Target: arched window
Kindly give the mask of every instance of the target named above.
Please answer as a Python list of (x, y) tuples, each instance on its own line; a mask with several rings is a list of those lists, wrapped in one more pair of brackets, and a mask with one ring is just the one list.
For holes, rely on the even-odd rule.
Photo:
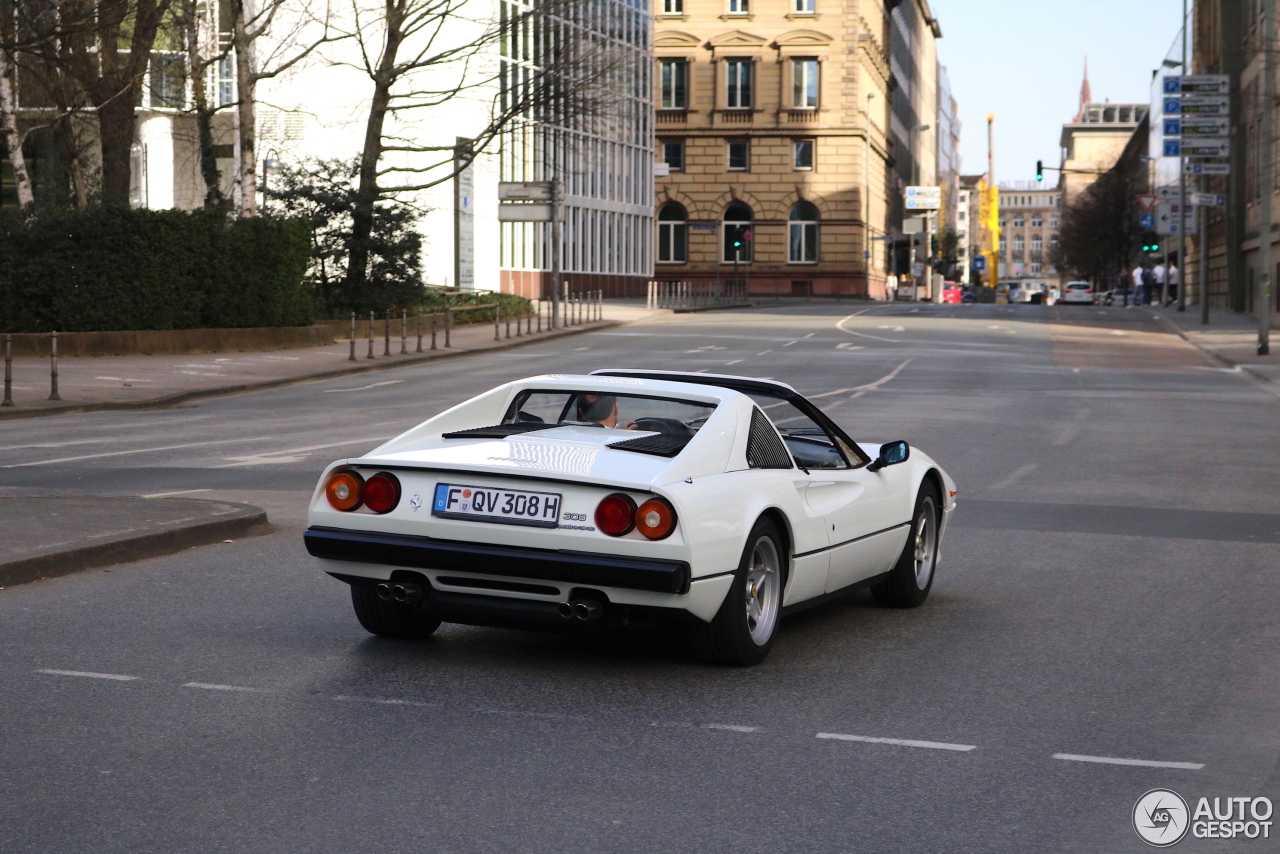
[(678, 202), (666, 202), (658, 212), (658, 253), (657, 260), (661, 263), (687, 263), (688, 218), (686, 209)]
[(819, 214), (817, 208), (809, 202), (801, 201), (793, 206), (789, 215), (789, 262), (794, 263), (816, 263), (818, 259), (818, 224)]
[(1019, 234), (1014, 236), (1012, 249), (1015, 254), (1015, 257), (1020, 257), (1025, 248), (1025, 240), (1023, 235)]
[(736, 262), (749, 263), (752, 259), (752, 226), (753, 214), (749, 206), (740, 202), (734, 202), (727, 207), (723, 216), (723, 261), (731, 263)]
[(1031, 226), (1037, 228), (1042, 227), (1043, 223), (1043, 220), (1041, 215), (1037, 213), (1031, 217)]
[(1043, 237), (1039, 234), (1032, 234), (1030, 245), (1032, 253), (1040, 253), (1043, 249)]
[(1024, 227), (1024, 216), (1020, 213), (1015, 215), (1013, 219), (1013, 223), (1014, 227)]

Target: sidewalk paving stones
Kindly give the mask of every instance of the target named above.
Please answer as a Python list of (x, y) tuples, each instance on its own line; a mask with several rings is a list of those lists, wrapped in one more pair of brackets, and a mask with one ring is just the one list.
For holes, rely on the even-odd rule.
[(1257, 355), (1258, 325), (1256, 316), (1211, 308), (1208, 325), (1201, 325), (1199, 307), (1191, 306), (1184, 312), (1178, 312), (1174, 306), (1142, 308), (1171, 332), (1177, 334), (1216, 360), (1226, 370), (1248, 373), (1265, 382), (1280, 385), (1280, 329), (1271, 331), (1271, 355), (1262, 356)]

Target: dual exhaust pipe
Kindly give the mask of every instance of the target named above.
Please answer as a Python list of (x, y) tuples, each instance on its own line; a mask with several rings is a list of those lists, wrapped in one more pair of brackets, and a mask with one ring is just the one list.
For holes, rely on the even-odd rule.
[(403, 604), (415, 604), (423, 599), (423, 590), (420, 585), (413, 583), (403, 583), (399, 582), (393, 583), (384, 582), (377, 585), (375, 589), (378, 597), (384, 601), (393, 601)]
[(604, 616), (604, 607), (602, 603), (591, 599), (576, 599), (558, 604), (558, 611), (561, 617), (570, 620), (576, 620), (584, 622), (592, 622)]

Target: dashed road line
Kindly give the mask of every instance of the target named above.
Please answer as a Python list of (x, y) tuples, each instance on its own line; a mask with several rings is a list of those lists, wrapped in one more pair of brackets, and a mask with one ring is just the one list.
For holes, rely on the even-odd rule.
[(164, 497), (212, 491), (210, 488), (203, 488), (201, 489), (192, 489), (159, 493), (143, 495), (141, 497), (150, 499)]
[(730, 361), (726, 363), (726, 366), (730, 366), (738, 364), (743, 361), (742, 359), (738, 359), (736, 360)]
[(1199, 770), (1204, 767), (1204, 763), (1159, 761), (1069, 754), (1057, 753), (1052, 755), (1054, 759), (1091, 763), (1110, 764), (1116, 765), (1191, 770)]
[(976, 745), (968, 745), (918, 740), (885, 738), (834, 733), (818, 733), (815, 738), (824, 739), (872, 743), (945, 750), (961, 752), (968, 752), (976, 749)]
[(710, 723), (703, 725), (705, 729), (746, 733), (761, 732), (761, 727), (739, 725)]
[(96, 679), (116, 681), (135, 681), (141, 677), (126, 675), (53, 669), (38, 669), (34, 672), (50, 675), (90, 678)]
[(190, 682), (182, 685), (181, 687), (188, 688), (234, 692), (271, 693), (271, 689), (264, 689), (248, 687), (209, 683), (194, 682)]

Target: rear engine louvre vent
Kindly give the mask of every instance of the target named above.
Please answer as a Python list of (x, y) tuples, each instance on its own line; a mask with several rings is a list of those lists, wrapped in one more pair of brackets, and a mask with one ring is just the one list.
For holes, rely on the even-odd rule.
[(746, 454), (748, 465), (752, 468), (775, 468), (788, 469), (793, 468), (791, 456), (768, 418), (759, 408), (753, 410), (750, 432), (748, 438)]
[(496, 425), (443, 433), (441, 437), (447, 439), (482, 438), (504, 438), (513, 435), (540, 430), (550, 429), (557, 426), (553, 424), (523, 422), (516, 423)]
[(693, 437), (691, 435), (659, 433), (621, 441), (610, 443), (606, 447), (664, 457), (675, 457), (680, 453)]

